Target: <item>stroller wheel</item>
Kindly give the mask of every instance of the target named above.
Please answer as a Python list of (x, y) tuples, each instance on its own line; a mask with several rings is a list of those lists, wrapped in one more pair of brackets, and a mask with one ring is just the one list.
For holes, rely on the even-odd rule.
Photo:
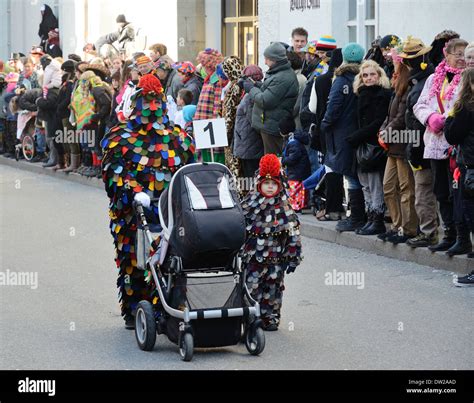
[(184, 361), (188, 362), (192, 360), (193, 356), (194, 348), (194, 344), (193, 337), (191, 333), (181, 333), (180, 337), (179, 346), (179, 351), (183, 361)]
[(135, 323), (135, 334), (138, 345), (141, 350), (147, 351), (151, 351), (154, 347), (156, 339), (156, 324), (155, 320), (152, 306), (150, 302), (146, 301), (140, 301), (136, 312)]
[(245, 344), (248, 351), (251, 355), (258, 355), (262, 353), (264, 349), (265, 345), (265, 336), (262, 328), (258, 327), (254, 330), (251, 325), (247, 330), (245, 336)]

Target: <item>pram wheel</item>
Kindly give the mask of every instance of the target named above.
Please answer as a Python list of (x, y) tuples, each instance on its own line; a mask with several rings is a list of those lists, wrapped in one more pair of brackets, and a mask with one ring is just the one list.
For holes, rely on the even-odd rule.
[(264, 349), (265, 345), (265, 336), (262, 328), (260, 327), (254, 328), (253, 326), (249, 326), (245, 333), (245, 345), (248, 351), (252, 355), (258, 355), (262, 353)]
[(147, 351), (151, 351), (154, 347), (156, 340), (156, 324), (153, 311), (153, 308), (150, 302), (146, 301), (140, 301), (136, 312), (135, 323), (135, 334), (137, 342), (141, 350)]
[(191, 333), (181, 333), (180, 335), (179, 346), (179, 351), (182, 358), (182, 360), (187, 362), (191, 361), (193, 357), (194, 347), (194, 342), (193, 337)]

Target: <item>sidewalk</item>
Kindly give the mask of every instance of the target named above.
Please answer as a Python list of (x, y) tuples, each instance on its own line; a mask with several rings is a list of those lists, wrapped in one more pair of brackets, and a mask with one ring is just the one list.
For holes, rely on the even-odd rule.
[[(384, 242), (380, 240), (375, 236), (360, 236), (353, 233), (339, 233), (335, 230), (336, 222), (321, 222), (309, 213), (300, 215), (302, 235), (311, 238), (338, 244), (349, 247), (363, 250), (372, 253), (404, 261), (408, 261), (438, 269), (451, 271), (463, 275), (471, 272), (474, 268), (474, 259), (469, 259), (464, 255), (450, 258), (443, 253), (432, 253), (426, 248), (418, 248), (414, 249), (404, 244), (396, 246), (390, 243)], [(100, 179), (84, 177), (78, 174), (67, 174), (43, 168), (40, 163), (34, 164), (21, 160), (17, 162), (13, 159), (9, 159), (0, 155), (0, 165), (4, 165), (42, 175), (46, 175), (103, 189), (103, 184)]]

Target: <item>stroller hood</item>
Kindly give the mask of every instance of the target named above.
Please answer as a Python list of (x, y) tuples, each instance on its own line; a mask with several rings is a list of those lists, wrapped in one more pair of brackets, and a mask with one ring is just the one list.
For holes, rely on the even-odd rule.
[(187, 165), (178, 170), (173, 177), (169, 187), (160, 197), (159, 208), (160, 221), (163, 227), (164, 235), (169, 242), (170, 251), (173, 255), (181, 257), (184, 270), (219, 267), (226, 267), (231, 265), (233, 257), (239, 251), (245, 240), (245, 218), (237, 194), (232, 186), (233, 182), (231, 173), (224, 165), (216, 163), (198, 163)]

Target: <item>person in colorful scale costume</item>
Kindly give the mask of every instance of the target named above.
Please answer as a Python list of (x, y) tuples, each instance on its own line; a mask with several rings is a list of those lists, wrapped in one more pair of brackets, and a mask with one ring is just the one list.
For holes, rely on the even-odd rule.
[(253, 298), (259, 303), (262, 317), (264, 330), (273, 331), (278, 329), (284, 286), (284, 274), (294, 272), (302, 259), (302, 251), (299, 227), (300, 223), (289, 202), (287, 181), (282, 175), (280, 159), (274, 154), (267, 154), (261, 158), (260, 162), (256, 188), (248, 194), (242, 202), (242, 206), (246, 220), (247, 237), (241, 251), (242, 260), (246, 269), (246, 280), (247, 286)]
[(133, 314), (139, 301), (143, 299), (151, 300), (151, 291), (145, 279), (146, 272), (137, 269), (136, 264), (135, 242), (138, 223), (133, 208), (133, 200), (140, 200), (145, 207), (151, 208), (155, 218), (159, 215), (157, 205), (150, 206), (150, 198), (156, 198), (168, 187), (173, 174), (184, 164), (193, 162), (194, 148), (193, 139), (177, 126), (170, 128), (163, 89), (157, 77), (150, 74), (141, 77), (132, 96), (128, 110), (123, 110), (127, 120), (112, 129), (101, 143), (104, 154), (102, 165), (102, 176), (107, 194), (110, 198), (109, 213), (111, 219), (110, 228), (114, 241), (116, 252), (116, 264), (119, 270), (117, 285), (119, 289), (119, 298), (122, 314), (127, 328), (134, 328)]

